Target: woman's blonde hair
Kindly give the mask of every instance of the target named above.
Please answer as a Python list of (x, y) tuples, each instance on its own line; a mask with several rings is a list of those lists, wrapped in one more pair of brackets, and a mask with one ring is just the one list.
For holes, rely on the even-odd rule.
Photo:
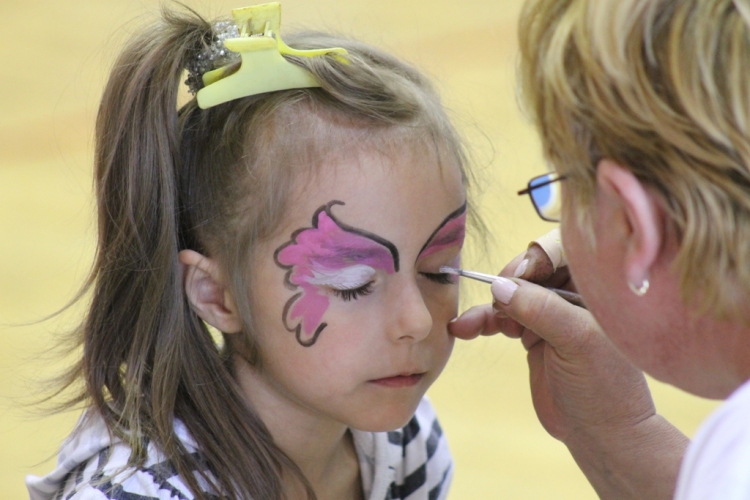
[(632, 171), (640, 181), (660, 193), (682, 243), (674, 268), (680, 273), (684, 300), (697, 299), (702, 307), (724, 317), (738, 307), (737, 296), (750, 296), (750, 3), (745, 0), (529, 0), (519, 21), (521, 102), (541, 134), (545, 156), (555, 169), (571, 176), (582, 226), (590, 230), (585, 213), (593, 206), (596, 165), (601, 158), (611, 158)]
[[(208, 482), (208, 490), (228, 499), (281, 499), (285, 484), (296, 479), (313, 499), (314, 493), (298, 467), (278, 447), (256, 412), (247, 404), (233, 376), (235, 352), (259, 367), (261, 362), (253, 336), (252, 295), (250, 261), (258, 244), (278, 230), (297, 184), (323, 166), (326, 153), (374, 146), (390, 152), (400, 140), (435, 151), (437, 163), (465, 165), (461, 143), (430, 83), (415, 68), (366, 44), (320, 33), (301, 33), (284, 37), (291, 46), (302, 49), (337, 46), (348, 50), (346, 64), (334, 57), (291, 58), (293, 63), (306, 67), (321, 82), (321, 88), (281, 91), (239, 99), (203, 110), (192, 100), (177, 111), (178, 92), (187, 64), (217, 37), (210, 24), (194, 13), (165, 11), (160, 21), (142, 30), (127, 43), (113, 68), (100, 105), (96, 128), (95, 177), (99, 236), (96, 261), (80, 299), (87, 290), (92, 295), (87, 317), (72, 338), (73, 349), (83, 347), (81, 360), (60, 379), (60, 393), (83, 380), (83, 388), (59, 407), (89, 404), (104, 418), (111, 433), (132, 448), (131, 465), (144, 465), (148, 442), (155, 442), (198, 499), (208, 498), (198, 482)], [(246, 329), (239, 342), (227, 337), (222, 349), (216, 346), (206, 326), (191, 309), (185, 297), (178, 251), (191, 248), (218, 260), (240, 309)], [(199, 455), (190, 454), (175, 434), (174, 419), (181, 420), (198, 445)]]

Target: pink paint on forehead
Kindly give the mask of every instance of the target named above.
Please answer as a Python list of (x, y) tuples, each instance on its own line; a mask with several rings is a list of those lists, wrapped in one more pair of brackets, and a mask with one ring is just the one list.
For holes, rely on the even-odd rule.
[(298, 285), (306, 281), (305, 277), (313, 277), (311, 269), (339, 269), (356, 264), (363, 264), (391, 273), (395, 272), (393, 256), (387, 248), (371, 239), (356, 233), (345, 231), (325, 212), (320, 212), (317, 219), (318, 226), (304, 230), (296, 235), (295, 243), (284, 248), (278, 255), (279, 262), (286, 266), (295, 266), (290, 278), (291, 282)]
[(456, 246), (462, 247), (465, 238), (466, 212), (464, 207), (464, 211), (449, 218), (436, 230), (423, 248), (419, 255), (420, 258), (426, 257), (447, 248)]
[(313, 227), (298, 231), (291, 241), (277, 251), (276, 260), (279, 265), (288, 269), (286, 280), (293, 287), (300, 287), (303, 291), (292, 299), (297, 299), (290, 309), (287, 304), (288, 313), (285, 322), (288, 326), (289, 320), (300, 320), (299, 327), (291, 330), (297, 330), (298, 340), (305, 345), (311, 345), (321, 330), (321, 321), (330, 303), (328, 295), (317, 286), (309, 283), (315, 276), (313, 271), (337, 270), (357, 264), (363, 264), (390, 273), (397, 272), (397, 252), (392, 244), (373, 235), (366, 236), (366, 232), (343, 227), (329, 213), (332, 203), (318, 211), (313, 220)]

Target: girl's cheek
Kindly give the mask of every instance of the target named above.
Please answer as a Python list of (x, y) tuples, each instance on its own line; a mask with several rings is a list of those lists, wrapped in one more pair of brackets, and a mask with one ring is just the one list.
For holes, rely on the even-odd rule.
[(331, 324), (339, 319), (346, 321), (353, 319), (369, 317), (373, 315), (382, 313), (385, 308), (383, 304), (384, 302), (376, 289), (365, 295), (361, 295), (354, 299), (345, 300), (339, 293), (326, 291), (325, 293), (329, 293), (329, 305), (327, 313), (327, 321)]
[(446, 322), (456, 316), (458, 310), (459, 300), (459, 291), (457, 285), (428, 285), (423, 287), (423, 296), (426, 306), (432, 315), (434, 323), (442, 322), (443, 318)]

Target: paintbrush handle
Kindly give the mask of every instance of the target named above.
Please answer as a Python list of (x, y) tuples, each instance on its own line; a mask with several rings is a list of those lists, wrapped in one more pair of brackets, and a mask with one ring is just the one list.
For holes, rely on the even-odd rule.
[(576, 293), (565, 290), (554, 288), (548, 287), (544, 287), (553, 292), (568, 302), (572, 304), (586, 309), (586, 306), (583, 300), (581, 295)]
[[(479, 272), (453, 268), (446, 267), (441, 268), (441, 273), (450, 270), (450, 273), (490, 284), (497, 280), (498, 276)], [(565, 290), (549, 287), (545, 287), (568, 302), (579, 307), (586, 308), (582, 298), (579, 294)]]
[(499, 277), (497, 276), (473, 271), (461, 270), (457, 270), (458, 274), (461, 276), (473, 279), (479, 281), (491, 284)]

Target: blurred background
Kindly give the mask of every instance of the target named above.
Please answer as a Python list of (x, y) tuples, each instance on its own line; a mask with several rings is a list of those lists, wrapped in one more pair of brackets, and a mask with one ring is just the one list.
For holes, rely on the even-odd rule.
[[(160, 2), (149, 0), (81, 0), (24, 2), (7, 0), (0, 1), (0, 210), (0, 499), (27, 498), (23, 476), (51, 471), (57, 449), (78, 418), (75, 412), (40, 418), (29, 404), (39, 393), (41, 381), (59, 371), (64, 362), (48, 353), (57, 333), (70, 329), (81, 317), (78, 308), (43, 323), (37, 321), (63, 307), (76, 293), (91, 264), (96, 240), (91, 175), (93, 126), (99, 98), (108, 70), (124, 38), (157, 12)], [(487, 253), (475, 245), (465, 260), (466, 267), (494, 273), (535, 238), (553, 227), (537, 218), (528, 200), (514, 195), (530, 177), (545, 170), (535, 133), (522, 117), (515, 100), (516, 24), (522, 0), (378, 0), (283, 0), (284, 30), (305, 27), (344, 33), (382, 47), (415, 64), (433, 78), (471, 149), (479, 182), (474, 193), (492, 235)], [(458, 343), (446, 372), (429, 392), (454, 452), (456, 470), (451, 499), (590, 499), (597, 498), (563, 445), (550, 438), (538, 423), (530, 401), (525, 354), (520, 343), (500, 337)], [(715, 404), (652, 382), (658, 410), (690, 436)], [(242, 0), (188, 0), (184, 2), (208, 17), (228, 15), (231, 8), (245, 6)], [(489, 300), (488, 286), (470, 283), (463, 290), (462, 308)]]

